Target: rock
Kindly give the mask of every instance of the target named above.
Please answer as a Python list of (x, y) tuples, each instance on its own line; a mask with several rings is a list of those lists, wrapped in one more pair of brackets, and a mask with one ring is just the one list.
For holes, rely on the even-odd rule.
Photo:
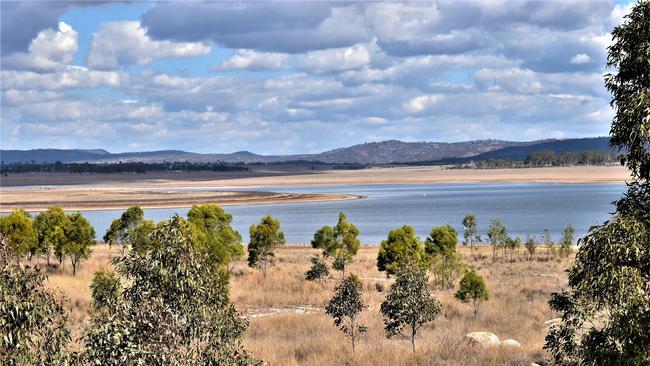
[(542, 366), (534, 362), (529, 365), (530, 366)]
[(500, 346), (510, 347), (514, 347), (521, 348), (521, 344), (515, 340), (511, 339), (506, 339), (500, 343)]
[(500, 343), (499, 338), (495, 334), (488, 332), (470, 332), (472, 333), (467, 333), (465, 337), (476, 343), (480, 344), (485, 347), (491, 347), (498, 346)]
[(553, 326), (563, 321), (562, 320), (561, 318), (554, 318), (549, 320), (548, 320), (544, 322), (544, 326), (552, 327)]

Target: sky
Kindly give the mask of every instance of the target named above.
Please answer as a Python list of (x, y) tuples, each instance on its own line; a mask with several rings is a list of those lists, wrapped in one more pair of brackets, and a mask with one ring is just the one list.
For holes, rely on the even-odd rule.
[(602, 82), (612, 27), (620, 24), (633, 3), (606, 1), (483, 1), (381, 2), (57, 2), (1, 2), (1, 85), (0, 144), (2, 149), (63, 148), (104, 149), (115, 152), (173, 149), (205, 153), (225, 153), (245, 150), (263, 154), (313, 153), (360, 143), (396, 139), (407, 141), (461, 141), (477, 139), (527, 140), (608, 135), (613, 112), (609, 106), (610, 97)]

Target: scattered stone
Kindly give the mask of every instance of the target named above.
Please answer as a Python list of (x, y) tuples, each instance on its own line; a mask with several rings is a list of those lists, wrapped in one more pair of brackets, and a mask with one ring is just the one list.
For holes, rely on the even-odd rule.
[(500, 343), (500, 346), (510, 347), (514, 347), (521, 348), (521, 344), (515, 340), (511, 339), (506, 339)]
[(485, 347), (489, 347), (498, 346), (500, 343), (499, 338), (495, 334), (488, 332), (471, 332), (467, 333), (465, 337), (476, 343), (480, 344)]

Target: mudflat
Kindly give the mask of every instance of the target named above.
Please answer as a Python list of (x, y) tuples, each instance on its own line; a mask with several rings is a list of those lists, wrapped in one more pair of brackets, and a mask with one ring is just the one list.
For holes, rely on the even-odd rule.
[[(374, 168), (355, 170), (299, 170), (201, 173), (114, 174), (107, 175), (95, 174), (40, 174), (3, 177), (3, 184), (0, 190), (0, 211), (6, 212), (18, 208), (30, 210), (42, 210), (54, 205), (67, 209), (121, 209), (134, 205), (139, 205), (145, 208), (184, 207), (202, 203), (212, 203), (223, 205), (261, 204), (356, 199), (361, 197), (352, 195), (336, 194), (309, 194), (281, 193), (281, 185), (373, 184), (406, 184), (484, 182), (602, 183), (609, 182), (622, 182), (630, 179), (628, 170), (619, 166), (589, 166), (505, 169), (452, 169), (437, 166), (433, 167), (412, 167)], [(273, 192), (263, 191), (228, 191), (228, 187), (254, 187), (277, 186)]]

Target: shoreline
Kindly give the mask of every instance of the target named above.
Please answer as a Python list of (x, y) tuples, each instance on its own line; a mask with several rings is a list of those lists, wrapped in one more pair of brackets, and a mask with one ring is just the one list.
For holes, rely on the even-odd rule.
[[(488, 183), (601, 184), (622, 183), (630, 179), (628, 170), (620, 166), (590, 166), (477, 170), (473, 169), (447, 169), (436, 165), (435, 167), (404, 167), (351, 170), (296, 171), (263, 175), (260, 171), (251, 177), (230, 177), (195, 179), (204, 175), (175, 174), (154, 179), (146, 177), (127, 182), (105, 181), (101, 175), (83, 176), (89, 182), (85, 184), (75, 184), (75, 177), (53, 174), (59, 180), (67, 178), (70, 183), (66, 185), (47, 185), (48, 175), (39, 175), (35, 183), (47, 183), (33, 186), (0, 186), (0, 212), (7, 212), (19, 208), (31, 211), (41, 211), (55, 205), (68, 210), (116, 210), (138, 205), (144, 208), (183, 208), (198, 204), (212, 203), (224, 206), (320, 202), (359, 199), (364, 197), (342, 193), (333, 194), (319, 193), (282, 193), (282, 186), (333, 186), (399, 184), (437, 184)], [(238, 188), (246, 188), (255, 190), (235, 190)]]
[(40, 212), (54, 206), (67, 211), (100, 211), (123, 210), (131, 206), (137, 205), (144, 209), (164, 209), (189, 208), (196, 204), (216, 204), (220, 206), (237, 206), (283, 204), (294, 204), (314, 202), (342, 201), (364, 199), (365, 196), (349, 194), (311, 194), (264, 192), (246, 192), (246, 197), (237, 197), (233, 199), (211, 199), (207, 198), (185, 199), (172, 199), (153, 202), (146, 202), (125, 198), (128, 202), (103, 201), (94, 203), (82, 204), (76, 201), (62, 202), (33, 202), (27, 203), (19, 202), (3, 203), (0, 207), (0, 213), (8, 213), (15, 209), (23, 209), (30, 212)]

